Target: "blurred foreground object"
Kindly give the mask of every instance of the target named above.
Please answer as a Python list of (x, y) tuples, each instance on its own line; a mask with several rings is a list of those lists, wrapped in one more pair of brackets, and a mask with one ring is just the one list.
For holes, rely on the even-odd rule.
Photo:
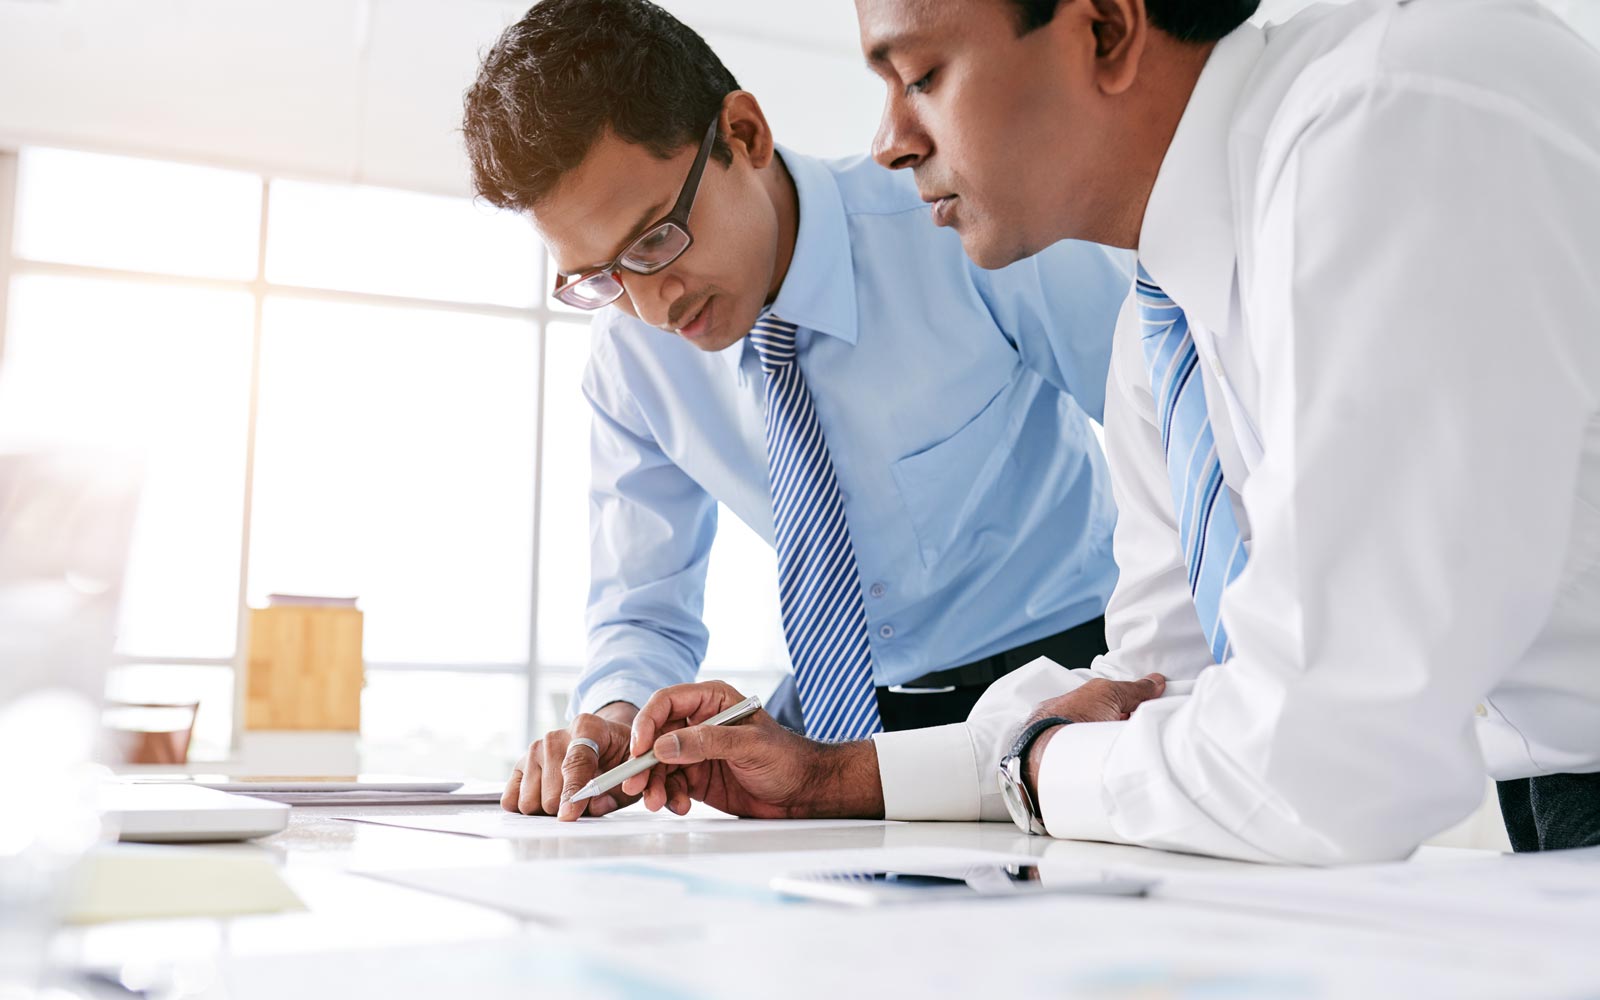
[(45, 969), (46, 940), (58, 921), (71, 868), (102, 836), (93, 794), (100, 771), (91, 762), (100, 729), (99, 708), (114, 640), (118, 599), (135, 515), (140, 477), (136, 463), (99, 450), (17, 450), (0, 447), (0, 783), (9, 804), (0, 811), (0, 996), (30, 996), (40, 985)]

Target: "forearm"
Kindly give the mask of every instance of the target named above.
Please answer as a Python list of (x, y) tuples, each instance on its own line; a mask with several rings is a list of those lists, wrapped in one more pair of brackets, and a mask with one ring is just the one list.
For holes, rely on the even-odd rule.
[(815, 777), (816, 796), (809, 814), (818, 818), (885, 818), (884, 799), (876, 751), (871, 739), (837, 744), (814, 743), (815, 763), (811, 772)]

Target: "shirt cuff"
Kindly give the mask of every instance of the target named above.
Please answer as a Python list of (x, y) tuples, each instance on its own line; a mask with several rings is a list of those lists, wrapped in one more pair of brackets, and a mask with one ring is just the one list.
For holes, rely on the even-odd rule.
[(1051, 836), (1058, 838), (1125, 843), (1112, 828), (1110, 804), (1104, 790), (1104, 767), (1106, 759), (1127, 722), (1116, 721), (1069, 724), (1055, 734), (1046, 746), (1038, 780), (1039, 807), (1046, 827)]
[(960, 723), (924, 729), (876, 734), (873, 738), (877, 753), (886, 819), (971, 821), (980, 819), (981, 790), (974, 744), (967, 724)]
[(569, 719), (585, 712), (593, 713), (605, 705), (619, 701), (628, 702), (641, 709), (657, 688), (647, 681), (625, 676), (612, 676), (602, 678), (587, 686), (572, 700), (568, 711)]

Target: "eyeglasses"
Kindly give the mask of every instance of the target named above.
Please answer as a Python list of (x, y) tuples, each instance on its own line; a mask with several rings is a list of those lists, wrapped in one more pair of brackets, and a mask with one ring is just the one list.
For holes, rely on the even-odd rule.
[(673, 207), (666, 216), (648, 226), (614, 259), (602, 265), (573, 274), (557, 274), (553, 295), (562, 302), (577, 309), (595, 310), (614, 302), (624, 293), (624, 287), (618, 275), (619, 268), (643, 275), (651, 275), (669, 266), (693, 244), (693, 237), (688, 227), (688, 220), (704, 170), (717, 135), (718, 119), (714, 119), (708, 128), (692, 167)]

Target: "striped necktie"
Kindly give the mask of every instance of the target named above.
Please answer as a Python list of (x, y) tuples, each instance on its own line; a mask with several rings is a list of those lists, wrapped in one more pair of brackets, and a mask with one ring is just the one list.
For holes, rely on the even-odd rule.
[(1172, 489), (1180, 541), (1188, 569), (1188, 583), (1200, 622), (1216, 663), (1225, 662), (1231, 654), (1231, 644), (1219, 615), (1222, 592), (1244, 567), (1247, 555), (1238, 523), (1228, 497), (1207, 410), (1196, 347), (1184, 312), (1164, 293), (1141, 264), (1136, 285), (1142, 323), (1142, 340)]
[(808, 388), (796, 360), (796, 326), (768, 314), (757, 322), (748, 339), (760, 358), (766, 381), (765, 416), (770, 488), (773, 500), (781, 614), (808, 737), (829, 741), (862, 739), (882, 730), (876, 702), (871, 652), (857, 566), (838, 483)]

